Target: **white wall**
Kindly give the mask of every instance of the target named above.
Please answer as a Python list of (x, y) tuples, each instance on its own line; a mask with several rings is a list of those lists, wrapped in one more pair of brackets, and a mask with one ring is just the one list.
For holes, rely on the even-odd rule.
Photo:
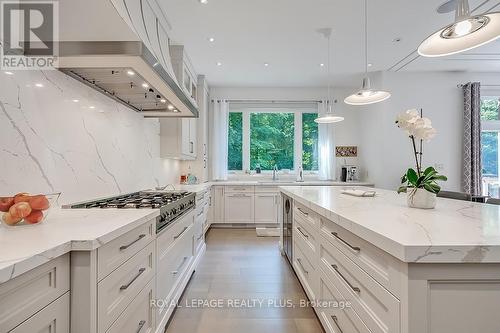
[[(215, 87), (210, 90), (211, 98), (218, 98), (244, 100), (293, 100), (297, 101), (310, 100), (322, 100), (328, 98), (327, 89), (322, 87), (320, 88), (240, 88)], [(342, 89), (333, 89), (332, 95), (334, 99), (337, 99), (334, 109), (337, 114), (343, 116), (345, 120), (332, 126), (335, 132), (335, 145), (348, 145), (353, 146), (360, 145), (358, 109), (343, 103), (343, 99), (353, 91)], [(363, 170), (363, 166), (360, 164), (359, 151), (358, 158), (337, 159), (336, 167), (337, 169), (336, 173), (338, 178), (340, 174), (340, 167), (346, 163), (352, 165), (359, 165)]]
[[(0, 190), (0, 195), (9, 195), (21, 192), (41, 193), (62, 192), (61, 204), (140, 190), (168, 183), (178, 183), (179, 161), (161, 160), (159, 156), (159, 123), (157, 119), (145, 119), (135, 112), (57, 71), (16, 71), (12, 77), (0, 71)], [(44, 87), (35, 87), (38, 82)]]
[(364, 176), (381, 188), (394, 189), (398, 187), (400, 177), (408, 167), (414, 167), (412, 149), (410, 143), (404, 132), (397, 128), (394, 122), (397, 114), (412, 108), (423, 109), (424, 116), (429, 117), (438, 131), (437, 136), (428, 144), (424, 144), (424, 166), (435, 166), (440, 163), (443, 167), (442, 173), (448, 176), (448, 182), (442, 184), (444, 189), (456, 191), (460, 191), (461, 187), (463, 103), (462, 90), (457, 88), (457, 84), (473, 81), (478, 81), (484, 84), (500, 84), (500, 78), (497, 73), (490, 73), (420, 72), (416, 73), (407, 72), (395, 73), (388, 72), (378, 76), (375, 81), (392, 93), (391, 99), (382, 103), (364, 107), (360, 107), (359, 117), (361, 145), (361, 163), (365, 168)]

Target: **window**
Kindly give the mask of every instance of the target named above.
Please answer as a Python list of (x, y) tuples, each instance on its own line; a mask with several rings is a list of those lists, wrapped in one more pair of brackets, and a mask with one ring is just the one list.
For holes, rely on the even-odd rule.
[(311, 170), (318, 171), (318, 124), (313, 120), (317, 118), (317, 113), (302, 113), (302, 161), (304, 170)]
[(294, 169), (294, 113), (250, 113), (250, 169), (254, 171), (256, 167), (260, 166), (262, 170), (272, 170), (275, 165), (280, 169)]
[(500, 197), (499, 166), (499, 158), (500, 126), (499, 112), (500, 106), (500, 96), (485, 96), (481, 98), (481, 114), (482, 128), (481, 139), (482, 161), (482, 183), (483, 195), (488, 195), (492, 197), (498, 198)]
[(318, 127), (314, 120), (318, 115), (311, 110), (279, 109), (267, 109), (254, 107), (229, 112), (228, 145), (228, 170), (233, 171), (254, 170), (258, 167), (265, 171), (272, 170), (275, 165), (280, 169), (295, 170), (298, 165), (302, 165), (305, 171), (318, 171)]

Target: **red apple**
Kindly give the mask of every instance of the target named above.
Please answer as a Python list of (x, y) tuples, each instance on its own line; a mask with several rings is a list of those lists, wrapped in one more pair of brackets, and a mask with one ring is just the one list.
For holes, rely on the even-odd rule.
[(10, 215), (15, 219), (22, 218), (24, 218), (32, 213), (32, 209), (30, 206), (27, 202), (18, 202), (13, 205), (9, 210)]
[(14, 218), (9, 212), (3, 214), (2, 219), (7, 225), (11, 225), (11, 226), (16, 224), (22, 220), (22, 218)]
[(14, 201), (15, 203), (24, 202), (28, 202), (30, 200), (30, 196), (29, 193), (19, 193), (14, 196)]
[(43, 212), (39, 210), (33, 210), (29, 215), (24, 218), (27, 223), (31, 224), (35, 224), (40, 222), (43, 218)]
[(13, 197), (0, 197), (0, 211), (3, 212), (8, 212), (10, 207), (15, 203)]
[(31, 196), (29, 203), (32, 209), (37, 210), (47, 210), (50, 206), (50, 204), (46, 196), (44, 195), (34, 195), (36, 196)]

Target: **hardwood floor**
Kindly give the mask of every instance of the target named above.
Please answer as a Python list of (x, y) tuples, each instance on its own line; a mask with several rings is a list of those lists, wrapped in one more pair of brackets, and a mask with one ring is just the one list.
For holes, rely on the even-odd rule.
[[(300, 307), (300, 301), (307, 299), (296, 277), (286, 259), (280, 255), (277, 237), (257, 237), (255, 230), (241, 229), (212, 229), (207, 234), (207, 250), (190, 282), (166, 331), (168, 333), (200, 333), (209, 332), (268, 333), (293, 332), (309, 333), (324, 332), (311, 307)], [(209, 301), (222, 303), (223, 307), (208, 306)], [(296, 306), (287, 308), (287, 299)], [(237, 301), (244, 302), (249, 306), (238, 306)], [(203, 302), (200, 307), (196, 306), (196, 302)]]

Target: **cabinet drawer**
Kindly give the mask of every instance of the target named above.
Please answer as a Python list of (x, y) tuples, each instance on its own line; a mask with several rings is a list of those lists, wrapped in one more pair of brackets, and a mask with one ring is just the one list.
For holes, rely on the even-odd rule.
[(107, 333), (149, 333), (155, 331), (155, 312), (151, 303), (154, 298), (155, 293), (154, 288), (154, 282), (152, 279), (134, 299), (125, 310), (111, 326)]
[(8, 331), (13, 328), (69, 290), (70, 283), (69, 260), (69, 253), (55, 259), (0, 285), (0, 332)]
[(303, 205), (297, 202), (294, 202), (294, 212), (293, 210), (294, 217), (299, 218), (306, 222), (314, 228), (318, 226), (319, 222), (319, 216), (311, 210)]
[(316, 296), (317, 274), (311, 262), (307, 258), (304, 254), (300, 247), (294, 239), (293, 244), (293, 267), (307, 295), (311, 300), (315, 300)]
[(273, 193), (278, 194), (279, 192), (279, 188), (276, 186), (255, 186), (255, 193)]
[(108, 328), (117, 318), (139, 292), (152, 278), (155, 272), (155, 255), (154, 242), (152, 242), (112, 273), (102, 280), (98, 285), (98, 332), (105, 332)]
[(154, 238), (155, 234), (155, 221), (152, 220), (119, 237), (99, 248), (97, 253), (98, 255), (98, 280), (101, 280), (140, 250)]
[(163, 230), (157, 235), (157, 239), (161, 234), (161, 251), (164, 252), (170, 247), (173, 246), (176, 241), (180, 239), (183, 235), (194, 222), (195, 212), (196, 211), (192, 210), (180, 218)]
[[(158, 267), (156, 277), (156, 286), (157, 294), (156, 298), (163, 300), (165, 305), (168, 306), (173, 299), (172, 298), (174, 294), (173, 292), (178, 282), (185, 273), (191, 262), (193, 257), (193, 238), (194, 226), (190, 226), (187, 231), (183, 234), (179, 240), (174, 243), (176, 244), (163, 252), (162, 238), (161, 236), (157, 238)], [(157, 321), (161, 323), (164, 313), (169, 309), (157, 307)]]
[(317, 252), (317, 245), (318, 243), (313, 233), (309, 233), (309, 231), (304, 228), (301, 224), (295, 222), (293, 228), (294, 232), (293, 233), (293, 237), (296, 241), (298, 245), (301, 249), (304, 255), (308, 258), (309, 262), (314, 266), (312, 267), (317, 267), (318, 262), (317, 257), (318, 259)]
[(225, 186), (225, 193), (233, 193), (237, 192), (252, 193), (254, 192), (254, 186), (240, 186), (234, 185), (236, 186)]
[(369, 330), (352, 308), (348, 299), (347, 301), (337, 288), (326, 276), (322, 269), (318, 269), (319, 280), (318, 299), (319, 305), (315, 308), (319, 318), (323, 325), (323, 327), (327, 333), (371, 333)]
[(322, 242), (320, 246), (320, 267), (324, 270), (325, 274), (338, 288), (344, 298), (350, 300), (352, 307), (372, 333), (395, 333), (400, 332), (400, 302), (376, 281), (329, 242)]
[(398, 260), (392, 256), (381, 250), (377, 247), (355, 235), (333, 222), (323, 218), (320, 218), (320, 233), (327, 240), (338, 248), (342, 253), (348, 257), (355, 263), (364, 270), (373, 278), (397, 297), (399, 298), (401, 294), (401, 281), (403, 277), (403, 264)]
[(14, 333), (70, 333), (70, 299), (69, 292), (68, 292), (50, 304), (18, 326), (9, 332)]

